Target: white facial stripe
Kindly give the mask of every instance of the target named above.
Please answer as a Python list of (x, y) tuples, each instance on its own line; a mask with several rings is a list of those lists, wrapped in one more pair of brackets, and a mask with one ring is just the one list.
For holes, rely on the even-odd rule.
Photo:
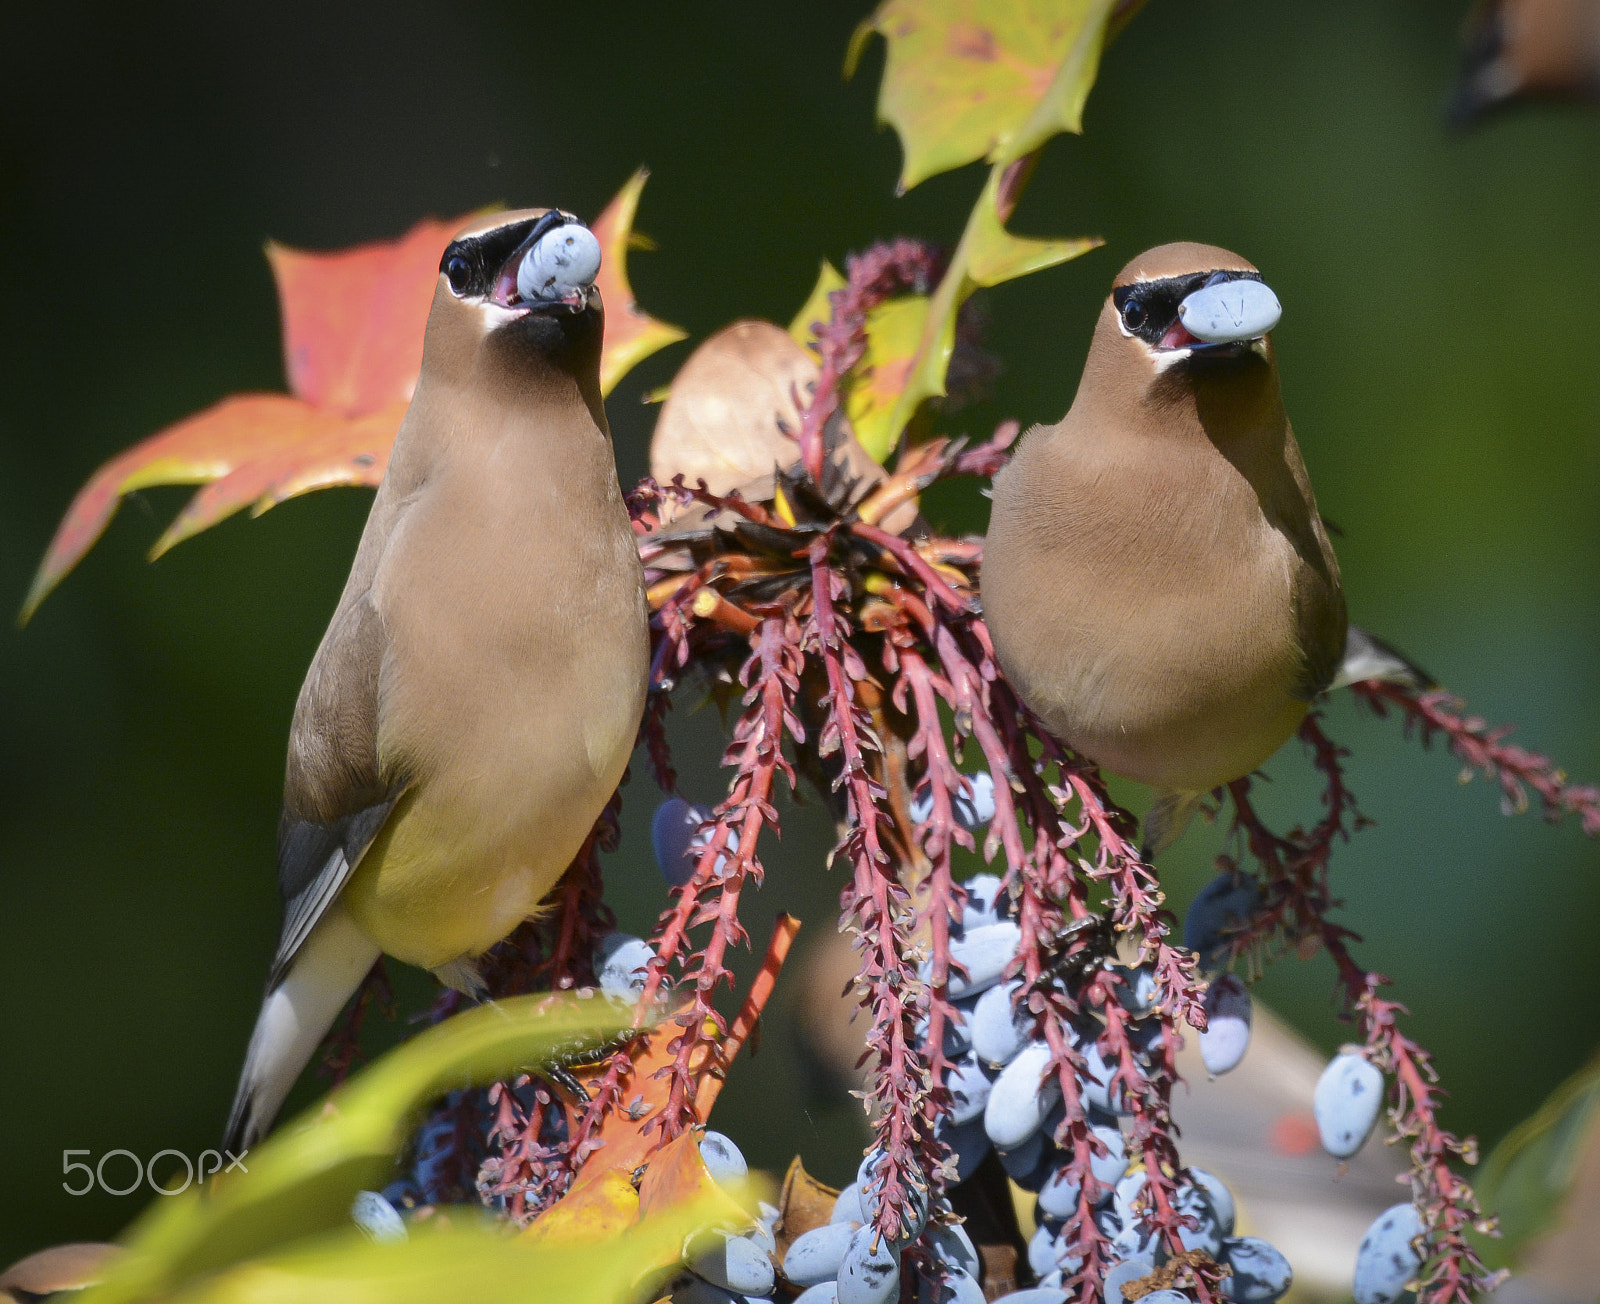
[(519, 319), (525, 315), (527, 310), (522, 308), (512, 308), (487, 300), (478, 300), (473, 304), (484, 318), (486, 330), (492, 330)]
[[(1145, 344), (1145, 349), (1157, 374), (1161, 374), (1181, 362), (1187, 360), (1193, 356), (1192, 346), (1172, 349), (1158, 349)], [(1248, 349), (1266, 361), (1268, 357), (1268, 348), (1265, 336), (1250, 341)]]

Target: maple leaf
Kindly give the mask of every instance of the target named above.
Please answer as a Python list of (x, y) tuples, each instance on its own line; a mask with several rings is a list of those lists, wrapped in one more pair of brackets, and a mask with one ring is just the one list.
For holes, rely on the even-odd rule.
[(1083, 103), (1096, 77), (1101, 49), (1141, 7), (1144, 0), (886, 0), (853, 32), (844, 69), (850, 77), (871, 34), (883, 34), (888, 48), (878, 104), (879, 120), (894, 126), (902, 141), (904, 160), (899, 186), (902, 193), (933, 175), (981, 159), (1002, 164), (1014, 161), (1060, 131), (1080, 132)]
[[(425, 327), (443, 251), (470, 215), (452, 221), (422, 220), (402, 237), (327, 253), (301, 251), (269, 242), (266, 252), (279, 290), (288, 393), (235, 394), (133, 446), (102, 466), (76, 495), (52, 539), (18, 617), (22, 624), (100, 537), (125, 494), (155, 485), (202, 485), (151, 549), (151, 559), (247, 506), (255, 516), (298, 494), (337, 485), (377, 486), (385, 471), (392, 444), (418, 380)], [(631, 227), (647, 172), (636, 172), (592, 226), (604, 253), (598, 284), (606, 310), (601, 369), (602, 394), (644, 358), (684, 334), (638, 309), (626, 275), (626, 250), (637, 242)]]

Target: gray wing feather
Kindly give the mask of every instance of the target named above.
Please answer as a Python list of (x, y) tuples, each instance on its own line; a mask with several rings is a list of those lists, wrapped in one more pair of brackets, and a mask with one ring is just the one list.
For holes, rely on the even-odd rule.
[(309, 820), (292, 820), (286, 812), (279, 824), (279, 883), (284, 906), (284, 921), (268, 981), (269, 992), (280, 983), (307, 936), (350, 877), (391, 812), (398, 794), (327, 825)]
[(268, 984), (269, 992), (279, 984), (314, 927), (348, 881), (407, 786), (400, 777), (381, 773), (377, 741), (378, 685), (387, 639), (381, 619), (372, 604), (358, 555), (357, 569), (312, 663), (298, 700), (289, 743), (284, 802), (278, 836), (278, 876), (285, 917)]

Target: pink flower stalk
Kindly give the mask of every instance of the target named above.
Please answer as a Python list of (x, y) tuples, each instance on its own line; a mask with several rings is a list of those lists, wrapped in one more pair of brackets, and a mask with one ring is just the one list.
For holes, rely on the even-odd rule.
[[(1391, 1098), (1389, 1118), (1396, 1136), (1410, 1143), (1412, 1198), (1428, 1229), (1420, 1304), (1468, 1304), (1504, 1277), (1487, 1269), (1466, 1234), (1470, 1228), (1492, 1233), (1493, 1221), (1484, 1218), (1473, 1189), (1452, 1167), (1453, 1162), (1476, 1163), (1477, 1153), (1473, 1138), (1460, 1139), (1439, 1125), (1436, 1109), (1442, 1093), (1429, 1053), (1398, 1030), (1398, 1017), (1406, 1009), (1378, 994), (1390, 980), (1359, 965), (1348, 948), (1355, 935), (1327, 917), (1334, 903), (1328, 884), (1327, 867), (1333, 845), (1366, 823), (1344, 781), (1341, 762), (1346, 753), (1325, 737), (1316, 712), (1308, 715), (1299, 732), (1325, 782), (1323, 819), (1308, 832), (1297, 829), (1282, 837), (1264, 826), (1249, 800), (1250, 780), (1242, 779), (1228, 786), (1234, 809), (1233, 825), (1262, 871), (1263, 901), (1247, 925), (1231, 939), (1235, 956), (1316, 945), (1325, 948), (1334, 962), (1344, 1014), (1359, 1025), (1371, 1062), (1389, 1075)], [(1361, 685), (1364, 695), (1400, 703), (1422, 701), (1386, 685)], [(1548, 773), (1544, 758), (1533, 758), (1532, 772)]]
[(1490, 727), (1481, 717), (1461, 714), (1465, 704), (1442, 688), (1419, 694), (1395, 685), (1375, 682), (1355, 685), (1353, 690), (1381, 717), (1391, 705), (1401, 711), (1406, 731), (1416, 728), (1425, 747), (1439, 734), (1446, 738), (1451, 752), (1463, 762), (1462, 781), (1467, 782), (1477, 773), (1500, 786), (1503, 813), (1522, 813), (1529, 807), (1528, 788), (1539, 797), (1546, 820), (1557, 823), (1564, 814), (1576, 814), (1586, 835), (1600, 837), (1600, 786), (1571, 784), (1562, 771), (1547, 757), (1505, 742), (1511, 726)]

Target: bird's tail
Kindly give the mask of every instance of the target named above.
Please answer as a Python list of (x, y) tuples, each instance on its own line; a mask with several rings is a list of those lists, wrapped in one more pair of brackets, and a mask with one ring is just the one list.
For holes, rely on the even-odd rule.
[(1427, 691), (1438, 687), (1438, 681), (1426, 671), (1389, 643), (1352, 624), (1348, 626), (1346, 647), (1341, 664), (1327, 691), (1331, 691), (1370, 679), (1393, 684), (1415, 692)]
[(332, 904), (305, 941), (280, 983), (268, 992), (255, 1025), (227, 1127), (224, 1148), (237, 1155), (256, 1143), (272, 1124), (286, 1096), (328, 1029), (380, 955), (379, 948), (359, 930), (338, 901)]

